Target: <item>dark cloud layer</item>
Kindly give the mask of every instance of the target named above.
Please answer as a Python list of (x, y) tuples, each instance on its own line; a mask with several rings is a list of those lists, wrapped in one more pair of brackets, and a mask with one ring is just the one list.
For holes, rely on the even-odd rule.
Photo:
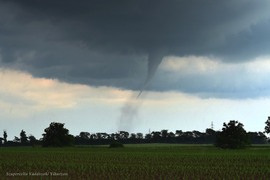
[(25, 70), (36, 76), (48, 77), (76, 83), (84, 83), (92, 85), (104, 85), (135, 89), (140, 87), (147, 73), (147, 55), (154, 56), (160, 52), (164, 52), (162, 56), (172, 55), (179, 56), (193, 55), (214, 56), (221, 58), (226, 62), (239, 62), (251, 59), (258, 56), (269, 54), (270, 46), (269, 36), (270, 20), (269, 8), (270, 1), (266, 0), (257, 1), (249, 0), (230, 0), (226, 1), (220, 0), (204, 0), (200, 1), (194, 0), (118, 0), (114, 1), (96, 0), (82, 0), (78, 1), (70, 0), (0, 0), (0, 43), (1, 65), (3, 66)]
[[(35, 30), (35, 34), (43, 34), (45, 29), (45, 33), (49, 39), (50, 31), (57, 31), (54, 37), (51, 37), (51, 41), (66, 41), (64, 42), (83, 41), (88, 46), (99, 50), (112, 51), (141, 53), (149, 53), (149, 51), (159, 49), (167, 49), (168, 53), (173, 54), (215, 53), (215, 48), (222, 47), (228, 41), (227, 39), (256, 24), (265, 18), (269, 18), (268, 12), (269, 8), (269, 1), (259, 1), (261, 2), (249, 1), (218, 1), (206, 0), (202, 1), (178, 0), (163, 1), (161, 0), (121, 0), (115, 1), (93, 0), (90, 1), (84, 0), (77, 2), (69, 0), (47, 1), (28, 0), (24, 1), (14, 1), (20, 10), (15, 19), (21, 26), (30, 26), (26, 33), (31, 33)], [(34, 30), (32, 26), (37, 26)]]

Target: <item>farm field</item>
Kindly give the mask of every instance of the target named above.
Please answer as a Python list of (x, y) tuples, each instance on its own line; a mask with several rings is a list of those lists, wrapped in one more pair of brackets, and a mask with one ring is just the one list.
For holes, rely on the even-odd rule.
[(208, 145), (177, 145), (155, 144), (146, 144), (144, 145), (126, 145), (125, 148), (108, 148), (108, 146), (90, 146), (66, 148), (59, 148), (21, 147), (17, 148), (5, 147), (0, 148), (0, 179), (118, 179), (213, 179), (269, 179), (270, 175), (270, 150), (269, 146), (257, 146), (242, 150), (222, 150)]

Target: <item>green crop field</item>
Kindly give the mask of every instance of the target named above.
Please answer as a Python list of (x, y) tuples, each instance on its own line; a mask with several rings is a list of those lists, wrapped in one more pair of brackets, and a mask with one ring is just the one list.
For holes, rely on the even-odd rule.
[(211, 146), (169, 145), (151, 144), (153, 145), (127, 145), (123, 148), (109, 148), (106, 146), (95, 146), (64, 148), (42, 148), (38, 147), (34, 148), (30, 147), (18, 148), (0, 148), (0, 179), (102, 179), (134, 179), (138, 180), (145, 179), (236, 179), (270, 179), (270, 148), (266, 146), (257, 146), (242, 150), (222, 150)]

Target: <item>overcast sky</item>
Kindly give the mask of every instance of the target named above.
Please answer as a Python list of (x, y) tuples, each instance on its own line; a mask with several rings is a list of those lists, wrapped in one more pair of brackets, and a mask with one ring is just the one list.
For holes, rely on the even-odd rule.
[[(99, 0), (0, 0), (0, 130), (6, 130), (11, 140), (24, 129), (28, 135), (32, 134), (39, 138), (47, 126), (54, 121), (64, 123), (72, 135), (78, 135), (80, 131), (97, 132), (115, 132), (119, 130), (126, 130), (130, 132), (144, 132), (166, 129), (170, 131), (181, 130), (197, 130), (204, 131), (213, 121), (215, 130), (222, 129), (222, 123), (233, 119), (242, 122), (246, 131), (263, 131), (266, 119), (270, 114), (270, 12), (270, 0), (264, 0), (214, 0), (117, 0), (113, 1)], [(142, 94), (137, 99), (136, 97), (142, 89)]]

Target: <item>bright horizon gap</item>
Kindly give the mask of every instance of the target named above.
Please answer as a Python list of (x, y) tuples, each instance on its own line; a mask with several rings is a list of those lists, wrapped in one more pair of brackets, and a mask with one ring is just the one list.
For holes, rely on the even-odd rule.
[[(1, 94), (7, 95), (14, 101), (6, 101), (1, 95), (0, 107), (4, 110), (0, 118), (6, 121), (1, 123), (1, 129), (8, 132), (9, 138), (18, 136), (22, 129), (26, 131), (27, 135), (32, 134), (36, 137), (40, 137), (46, 127), (52, 122), (63, 122), (73, 135), (77, 135), (82, 131), (86, 131), (91, 133), (104, 132), (112, 133), (118, 131), (116, 124), (119, 120), (120, 110), (127, 99), (138, 91), (125, 90), (109, 87), (93, 87), (82, 85), (64, 83), (57, 80), (38, 78), (33, 77), (27, 73), (10, 70), (5, 70), (5, 74), (1, 78), (3, 86), (0, 91)], [(202, 98), (189, 94), (182, 93), (174, 91), (164, 92), (145, 91), (142, 95), (143, 101), (131, 130), (125, 130), (131, 133), (136, 132), (148, 133), (148, 130), (157, 131), (164, 129), (171, 131), (179, 130), (188, 131), (198, 130), (202, 132), (207, 128), (209, 128), (212, 121), (214, 122), (214, 129), (218, 130), (222, 128), (222, 123), (231, 120), (237, 120), (244, 124), (244, 128), (248, 131), (263, 131), (265, 121), (268, 116), (268, 111), (266, 107), (270, 107), (270, 99), (266, 97), (251, 99), (234, 99)], [(15, 83), (11, 86), (7, 86), (11, 81)], [(99, 122), (105, 125), (100, 126)], [(25, 103), (17, 103), (20, 101)], [(263, 109), (261, 104), (264, 104)]]

